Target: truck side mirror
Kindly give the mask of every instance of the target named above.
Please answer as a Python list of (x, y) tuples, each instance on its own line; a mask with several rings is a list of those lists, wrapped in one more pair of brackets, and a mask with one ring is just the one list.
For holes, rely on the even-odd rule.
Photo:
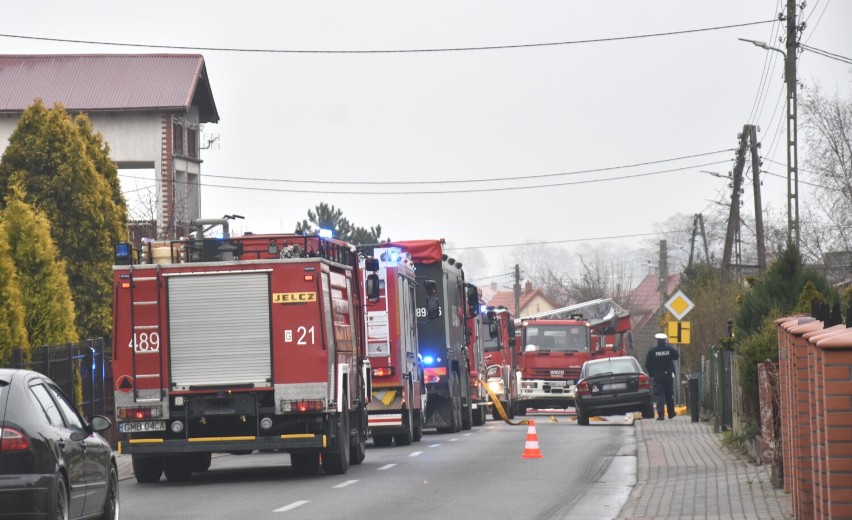
[(424, 286), (427, 296), (431, 297), (437, 295), (437, 286), (435, 280), (424, 280)]
[(377, 272), (379, 269), (379, 260), (373, 257), (365, 258), (365, 269), (370, 272)]
[(627, 347), (629, 351), (633, 351), (635, 347), (634, 342), (634, 338), (632, 330), (628, 330), (626, 333), (625, 340), (626, 338)]
[(468, 312), (468, 316), (475, 317), (479, 315), (480, 311), (479, 293), (477, 288), (473, 285), (468, 284), (467, 287)]
[(365, 287), (366, 291), (367, 299), (370, 302), (375, 302), (379, 300), (379, 290), (380, 282), (378, 274), (372, 273), (368, 275), (367, 274)]
[(497, 323), (493, 322), (490, 322), (488, 328), (490, 338), (493, 339), (498, 336), (498, 330)]
[(431, 320), (440, 317), (440, 310), (438, 298), (434, 297), (428, 297), (426, 303), (427, 319)]

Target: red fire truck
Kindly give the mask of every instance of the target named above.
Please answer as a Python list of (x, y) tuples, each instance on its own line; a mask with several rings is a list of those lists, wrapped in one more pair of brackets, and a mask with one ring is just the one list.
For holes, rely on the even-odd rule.
[[(372, 370), (372, 397), (367, 409), (371, 436), (376, 446), (389, 446), (394, 440), (400, 447), (422, 439), (426, 396), (417, 342), (416, 280), (413, 261), (398, 247), (367, 246), (358, 248), (378, 260), (379, 299), (366, 305), (367, 348)], [(362, 275), (368, 276), (366, 269)]]
[[(479, 314), (479, 297), (477, 288), (465, 282), (461, 264), (443, 253), (443, 242), (438, 240), (417, 240), (388, 243), (387, 247), (398, 247), (409, 254), (415, 265), (419, 285), (417, 291), (418, 345), (424, 368), (424, 378), (427, 390), (427, 402), (424, 427), (435, 428), (441, 433), (449, 433), (471, 428), (473, 424), (473, 404), (468, 390), (471, 386), (467, 337), (465, 332), (467, 319)], [(437, 318), (432, 318), (429, 307), (431, 298), (438, 298)]]
[(633, 348), (633, 336), (628, 312), (610, 298), (589, 301), (521, 318), (516, 324), (520, 331), (520, 343), (517, 347), (520, 357), (520, 369), (517, 383), (518, 391), (515, 404), (515, 414), (524, 414), (527, 408), (566, 408), (574, 405), (573, 389), (583, 363), (588, 360), (622, 355)]
[(484, 349), (484, 342), (479, 325), (481, 313), (477, 316), (468, 317), (466, 321), (466, 328), (469, 362), (470, 395), (472, 412), (472, 426), (480, 426), (486, 423), (488, 406), (490, 399), (484, 387), (480, 382), (484, 383), (488, 366), (486, 360)]
[[(502, 406), (510, 419), (514, 417), (516, 408), (517, 384), (517, 378), (516, 374), (519, 360), (516, 349), (515, 326), (513, 316), (506, 308), (502, 307), (486, 307), (485, 312), (480, 315), (480, 327), (487, 371), (486, 381), (492, 392), (497, 395)], [(492, 407), (492, 414), (494, 419), (500, 418), (496, 407)]]
[[(370, 392), (370, 368), (364, 344), (364, 302), (359, 262), (352, 246), (336, 239), (295, 235), (263, 235), (229, 236), (228, 219), (206, 219), (194, 221), (195, 233), (189, 239), (145, 244), (141, 255), (126, 243), (117, 245), (114, 272), (114, 319), (113, 366), (117, 422), (122, 438), (118, 449), (131, 455), (135, 477), (139, 483), (157, 482), (164, 471), (169, 481), (187, 480), (194, 471), (207, 471), (213, 452), (247, 453), (257, 450), (289, 452), (293, 469), (298, 474), (314, 474), (321, 463), (326, 474), (341, 474), (364, 459), (368, 429), (366, 408)], [(378, 280), (372, 277), (365, 292), (377, 298)], [(221, 228), (221, 234), (211, 238), (208, 233)]]

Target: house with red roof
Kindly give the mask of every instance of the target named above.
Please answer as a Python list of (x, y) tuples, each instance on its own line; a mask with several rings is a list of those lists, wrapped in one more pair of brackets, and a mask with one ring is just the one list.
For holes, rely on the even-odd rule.
[(193, 220), (199, 217), (200, 208), (201, 142), (203, 123), (217, 123), (219, 119), (203, 56), (196, 54), (158, 54), (118, 55), (90, 54), (86, 55), (0, 55), (0, 155), (5, 149), (23, 111), (39, 98), (50, 109), (58, 102), (71, 114), (86, 113), (110, 147), (110, 156), (120, 169), (154, 169), (156, 182), (156, 217), (158, 238), (175, 238)]
[(541, 288), (533, 288), (531, 281), (527, 281), (519, 296), (520, 311), (516, 313), (514, 290), (505, 290), (495, 292), (486, 303), (490, 306), (498, 307), (502, 306), (509, 310), (516, 318), (551, 310), (557, 308), (557, 305), (551, 300), (547, 296)]

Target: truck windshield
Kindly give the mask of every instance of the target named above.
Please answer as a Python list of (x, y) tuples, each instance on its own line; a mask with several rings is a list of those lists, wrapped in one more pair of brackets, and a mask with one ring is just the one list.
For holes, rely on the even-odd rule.
[(546, 351), (585, 352), (589, 352), (588, 328), (584, 325), (550, 325), (546, 326), (538, 325), (531, 325), (526, 328), (525, 346), (535, 345), (537, 350)]

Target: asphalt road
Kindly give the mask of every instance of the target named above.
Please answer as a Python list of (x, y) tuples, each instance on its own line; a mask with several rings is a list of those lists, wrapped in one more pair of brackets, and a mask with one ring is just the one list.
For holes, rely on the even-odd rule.
[(334, 519), (341, 518), (383, 520), (454, 519), (576, 519), (614, 518), (626, 501), (636, 480), (636, 447), (632, 418), (616, 417), (581, 428), (566, 415), (533, 416), (542, 459), (523, 458), (528, 426), (511, 426), (497, 421), (457, 434), (438, 434), (427, 431), (422, 441), (407, 447), (375, 448), (369, 442), (366, 460), (360, 466), (352, 466), (346, 475), (328, 477), (320, 472), (312, 478), (292, 475), (288, 455), (279, 453), (215, 457), (209, 473), (195, 474), (190, 482), (140, 485), (133, 479), (121, 481), (121, 506), (124, 519), (168, 518), (173, 519)]

